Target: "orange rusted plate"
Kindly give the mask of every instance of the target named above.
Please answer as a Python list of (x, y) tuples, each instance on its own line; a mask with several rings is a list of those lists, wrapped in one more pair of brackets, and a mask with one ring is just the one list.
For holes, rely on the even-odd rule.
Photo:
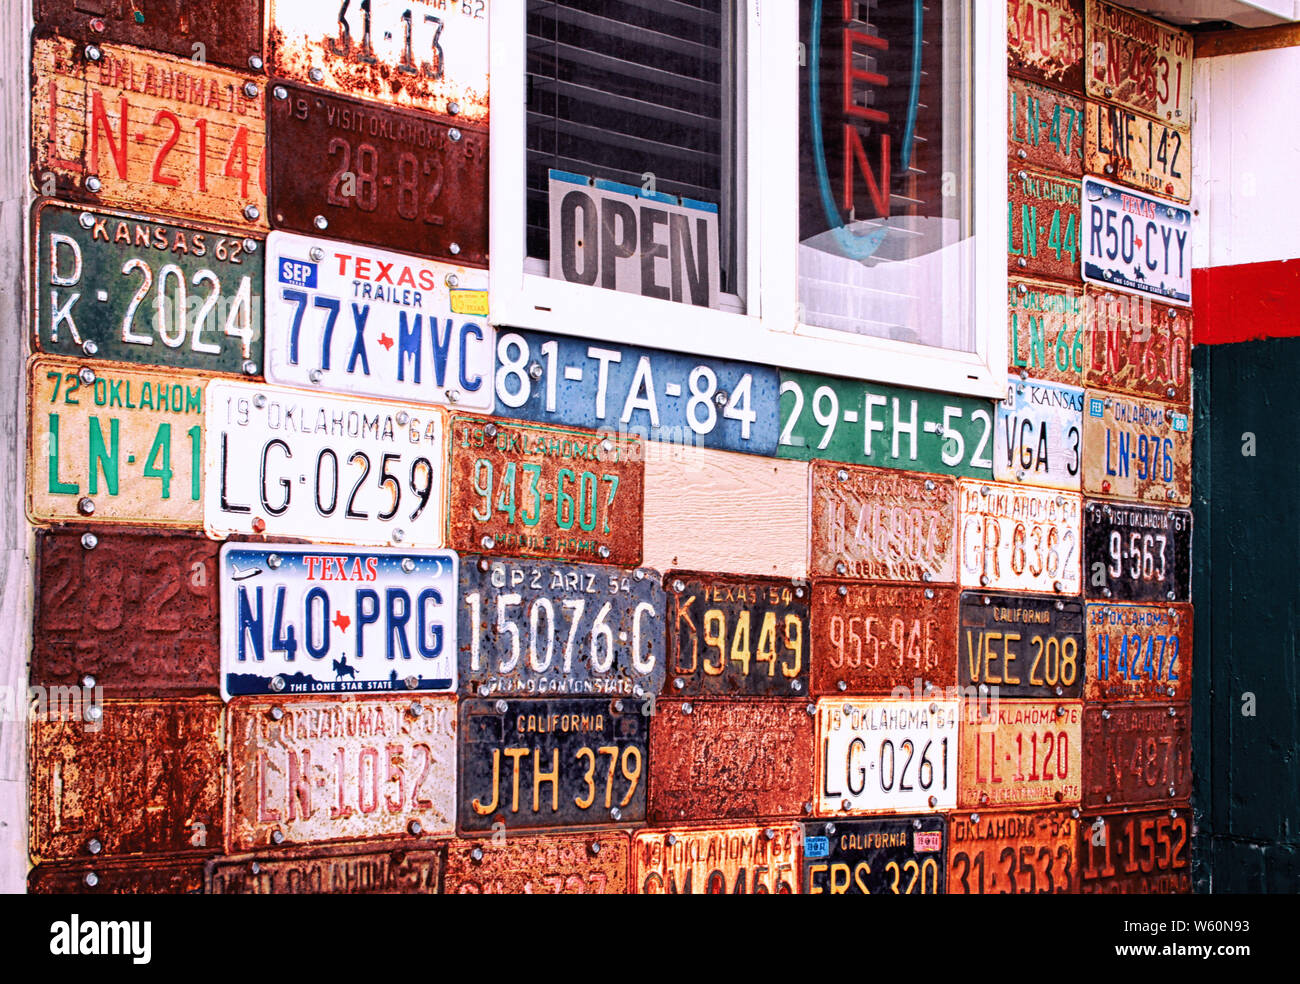
[(1038, 592), (1067, 596), (1080, 594), (1082, 497), (1078, 494), (999, 483), (964, 481), (959, 484), (961, 573), (961, 586)]
[(950, 477), (909, 473), (893, 470), (815, 462), (812, 466), (812, 533), (810, 574), (817, 576), (893, 581), (952, 583), (956, 580), (954, 523), (956, 518), (955, 480)]
[(409, 844), (341, 845), (324, 848), (215, 858), (207, 863), (205, 872), (206, 894), (439, 894), (445, 849), (442, 845), (416, 846)]
[(29, 894), (71, 894), (148, 895), (199, 894), (203, 892), (204, 865), (201, 860), (138, 861), (97, 864), (92, 860), (68, 863), (38, 865), (29, 872), (27, 885)]
[(36, 615), (30, 681), (37, 685), (84, 686), (88, 677), (109, 696), (144, 695), (161, 696), (187, 692), (215, 692), (218, 685), (218, 607), (217, 544), (202, 537), (174, 533), (97, 531), (79, 527), (37, 533)]
[(1085, 817), (1078, 825), (1079, 891), (1084, 894), (1189, 894), (1191, 890), (1191, 818), (1189, 809), (1171, 809), (1158, 811)]
[(1071, 385), (1082, 385), (1085, 360), (1084, 319), (1084, 291), (1083, 287), (1040, 281), (1012, 278), (1008, 281), (1008, 347), (1010, 372), (1021, 376)]
[(266, 227), (264, 80), (181, 58), (114, 44), (87, 46), (58, 36), (33, 39), (32, 178), (39, 193), (74, 201), (122, 207), (148, 213), (163, 212), (245, 226)]
[(635, 894), (798, 894), (800, 889), (799, 858), (802, 833), (800, 825), (787, 823), (763, 827), (757, 826), (674, 828), (670, 830), (643, 830), (636, 834), (632, 847), (631, 891)]
[(1113, 392), (1168, 401), (1186, 407), (1191, 401), (1191, 378), (1189, 366), (1193, 315), (1192, 310), (1155, 303), (1146, 297), (1108, 291), (1090, 284), (1086, 289), (1086, 309), (1088, 348), (1084, 369), (1086, 385)]
[(37, 356), (29, 361), (28, 512), (34, 522), (86, 521), (126, 523), (151, 526), (201, 528), (202, 519), (202, 430), (205, 377), (192, 372), (138, 370)]
[(585, 560), (635, 568), (642, 559), (643, 444), (636, 436), (614, 435), (603, 437), (592, 431), (467, 416), (453, 416), (448, 429), (450, 440), (448, 546), (463, 553)]
[(1085, 742), (1083, 804), (1085, 808), (1106, 810), (1121, 806), (1142, 806), (1187, 802), (1192, 792), (1191, 706), (1186, 703), (1113, 703), (1104, 705), (1089, 705), (1084, 715), (1083, 733)]
[(950, 814), (948, 828), (948, 894), (1004, 894), (1071, 893), (1077, 891), (1079, 874), (1076, 856), (1076, 828), (1080, 823), (1066, 810), (1046, 810), (1030, 812)]
[(1065, 175), (1080, 176), (1083, 168), (1084, 120), (1084, 105), (1081, 99), (1066, 95), (1048, 87), (1012, 77), (1008, 81), (1008, 155), (1012, 167), (1023, 165), (1043, 169)]
[(509, 835), (474, 841), (458, 840), (448, 845), (443, 894), (589, 894), (618, 895), (627, 893), (630, 843), (628, 833), (620, 831), (595, 831), (585, 836), (524, 837)]
[(142, 854), (211, 852), (221, 846), (223, 829), (222, 704), (215, 698), (98, 701), (93, 692), (71, 688), (54, 688), (33, 708), (30, 736), (30, 851), (34, 860), (112, 858)]
[(1082, 277), (1079, 263), (1081, 183), (1077, 178), (1060, 177), (1049, 172), (1024, 168), (1012, 168), (1008, 175), (1008, 260), (1010, 273), (1081, 283)]
[(409, 836), (413, 846), (428, 846), (416, 838), (451, 833), (455, 814), (455, 701), (451, 697), (395, 698), (337, 697), (236, 700), (230, 704), (230, 771), (228, 849), (234, 851), (263, 849), (270, 846), (372, 838)]
[(1086, 611), (1087, 643), (1086, 700), (1095, 702), (1122, 700), (1186, 701), (1191, 699), (1193, 636), (1193, 608), (1186, 604), (1157, 605), (1089, 603)]
[(816, 581), (812, 587), (812, 692), (816, 697), (842, 694), (888, 695), (901, 686), (910, 694), (924, 694), (931, 685), (942, 690), (956, 685), (957, 640), (956, 633), (958, 592), (956, 588), (868, 584), (845, 581)]
[(1085, 163), (1088, 173), (1101, 175), (1151, 194), (1188, 202), (1191, 194), (1191, 133), (1120, 107), (1103, 103), (1088, 101), (1086, 105), (1085, 141)]
[(812, 806), (813, 722), (806, 700), (744, 699), (659, 700), (650, 724), (649, 757), (651, 761), (648, 818), (650, 823), (789, 817), (800, 817)]
[(1081, 599), (963, 591), (960, 607), (958, 678), (961, 686), (999, 697), (1051, 698), (1055, 697), (1080, 698), (1084, 679), (1084, 607)]
[(1011, 73), (1046, 82), (1071, 92), (1081, 92), (1083, 84), (1084, 44), (1084, 19), (1083, 0), (1007, 0), (1007, 26), (1008, 68)]
[(1174, 505), (1189, 505), (1191, 501), (1191, 459), (1192, 451), (1191, 416), (1186, 408), (1179, 408), (1165, 402), (1122, 396), (1089, 389), (1086, 393), (1083, 421), (1083, 490), (1087, 493), (1122, 499)]
[(1191, 116), (1193, 36), (1189, 33), (1103, 0), (1086, 0), (1086, 93), (1089, 98), (1106, 100), (1151, 116), (1183, 130), (1190, 130)]
[(1080, 802), (1083, 705), (1081, 701), (1042, 701), (1011, 699), (971, 702), (962, 718), (958, 804), (961, 809), (1071, 805)]

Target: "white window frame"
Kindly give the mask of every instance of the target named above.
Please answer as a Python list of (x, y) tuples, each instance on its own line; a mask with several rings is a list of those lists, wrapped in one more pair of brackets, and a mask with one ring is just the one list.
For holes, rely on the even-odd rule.
[(975, 228), (973, 311), (976, 349), (971, 353), (836, 331), (797, 323), (798, 149), (793, 137), (799, 116), (798, 6), (790, 0), (743, 0), (737, 12), (744, 95), (737, 113), (737, 166), (745, 175), (739, 221), (744, 223), (744, 314), (566, 282), (527, 272), (524, 221), (526, 202), (526, 4), (522, 0), (493, 6), (490, 29), (490, 320), (493, 325), (593, 338), (837, 376), (994, 399), (1004, 398), (1007, 368), (1006, 287), (1006, 4), (987, 0), (971, 1), (974, 69), (972, 157), (977, 175), (969, 188)]

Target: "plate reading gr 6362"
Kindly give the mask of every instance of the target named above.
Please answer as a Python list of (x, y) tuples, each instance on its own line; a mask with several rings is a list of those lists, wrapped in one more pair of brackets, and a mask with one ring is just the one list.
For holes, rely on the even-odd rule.
[(1080, 529), (1081, 497), (1076, 493), (1058, 492), (1013, 485), (964, 481), (959, 483), (960, 575), (961, 586), (1044, 592), (1067, 596), (1080, 593)]
[(1056, 598), (1017, 594), (990, 594), (964, 591), (961, 597), (958, 675), (961, 687), (986, 687), (1001, 697), (1080, 697), (1084, 677), (1083, 602), (1077, 598)]
[(1078, 866), (1076, 860), (1076, 828), (1079, 824), (1067, 810), (1047, 810), (1031, 812), (999, 813), (954, 813), (949, 816), (948, 894), (1010, 894), (1069, 893), (1076, 890), (1078, 883)]
[(918, 817), (896, 817), (804, 824), (803, 859), (803, 894), (941, 894), (945, 892), (945, 822), (942, 816), (929, 815)]
[(1087, 500), (1083, 526), (1086, 597), (1092, 600), (1190, 602), (1191, 574), (1192, 516), (1190, 510)]

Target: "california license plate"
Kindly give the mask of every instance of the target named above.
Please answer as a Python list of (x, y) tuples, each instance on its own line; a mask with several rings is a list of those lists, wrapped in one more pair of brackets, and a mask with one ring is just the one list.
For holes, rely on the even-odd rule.
[(1086, 698), (1090, 701), (1186, 701), (1191, 699), (1192, 654), (1193, 646), (1191, 605), (1091, 604), (1087, 606), (1087, 646), (1088, 658)]
[(948, 894), (1003, 894), (1070, 893), (1077, 890), (1079, 875), (1076, 853), (1076, 827), (1083, 826), (1065, 810), (1046, 810), (1032, 812), (951, 814), (949, 819)]
[[(1192, 513), (1188, 510), (1088, 500), (1084, 525), (1085, 568), (1090, 572), (1085, 591), (1088, 599), (1124, 601), (1185, 602), (1190, 601), (1191, 581), (1191, 537)], [(1104, 576), (1100, 584), (1090, 575), (1100, 567)]]
[(994, 594), (979, 592), (962, 592), (960, 609), (958, 677), (962, 688), (972, 687), (999, 697), (1079, 698), (1084, 680), (1084, 604), (1077, 598), (1056, 598), (1018, 594)]
[(1048, 491), (1023, 486), (965, 481), (959, 483), (960, 583), (964, 586), (1076, 596), (1080, 590), (1080, 519), (1082, 500), (1077, 493)]
[(1087, 106), (1086, 137), (1086, 161), (1089, 172), (1106, 175), (1121, 183), (1155, 195), (1189, 202), (1191, 191), (1191, 133), (1154, 120), (1118, 106), (1088, 101)]
[(1082, 99), (1066, 95), (1051, 88), (1014, 78), (1008, 80), (1009, 99), (1008, 112), (1008, 151), (1011, 162), (1023, 161), (1029, 166), (1067, 175), (1078, 176), (1082, 173), (1084, 133), (1084, 105)]
[(1072, 804), (1080, 802), (1083, 748), (1081, 739), (1084, 704), (1080, 701), (1040, 701), (1014, 699), (994, 701), (988, 708), (971, 704), (968, 716), (961, 721), (961, 763), (958, 802), (963, 809)]
[(263, 363), (260, 299), (263, 294), (262, 241), (228, 230), (166, 222), (139, 215), (44, 201), (37, 206), (34, 219), (35, 259), (33, 299), (36, 348), (52, 354), (257, 376)]
[(1084, 21), (1083, 0), (1007, 0), (1007, 32), (1008, 66), (1012, 75), (1020, 75), (1046, 82), (1071, 92), (1082, 90), (1084, 53)]
[(456, 678), (456, 627), (457, 557), (454, 553), (390, 549), (359, 551), (342, 548), (226, 543), (221, 553), (222, 665), (221, 688), (223, 698), (281, 693), (314, 695), (348, 693), (453, 691)]
[(998, 418), (995, 439), (994, 476), (998, 481), (1015, 482), (1077, 491), (1080, 486), (1082, 466), (1081, 439), (1084, 393), (1083, 389), (1032, 380), (1008, 382), (1008, 397), (998, 405)]
[(1098, 809), (1187, 802), (1192, 792), (1191, 706), (1186, 703), (1112, 703), (1104, 705), (1089, 705), (1084, 715), (1083, 734), (1088, 750), (1083, 790), (1084, 808)]
[(525, 837), (516, 835), (485, 840), (460, 840), (451, 842), (447, 847), (443, 894), (542, 894), (624, 895), (628, 893), (630, 840), (627, 831), (601, 830), (578, 835)]
[(929, 815), (917, 817), (890, 817), (829, 823), (811, 822), (804, 824), (803, 862), (803, 894), (941, 894), (945, 892), (945, 822), (942, 817)]
[(337, 394), (459, 406), (486, 411), (492, 410), (493, 330), (486, 322), (487, 273), (364, 246), (273, 231), (266, 244), (270, 287), (266, 295), (267, 343), (266, 374), (268, 382)]
[(1111, 392), (1168, 401), (1186, 407), (1191, 401), (1191, 376), (1189, 362), (1193, 316), (1191, 311), (1154, 302), (1148, 298), (1089, 286), (1087, 324), (1088, 349), (1085, 367), (1085, 385)]
[(1191, 103), (1193, 39), (1191, 34), (1102, 0), (1087, 0), (1086, 16), (1087, 48), (1086, 93), (1090, 98), (1108, 100), (1188, 131), (1191, 124)]
[(1174, 809), (1140, 813), (1107, 814), (1078, 824), (1079, 890), (1085, 894), (1186, 894), (1191, 892), (1191, 811)]
[(1037, 277), (1043, 276), (1070, 282), (1079, 282), (1079, 263), (1080, 183), (1078, 179), (1059, 177), (1047, 172), (1020, 169), (1010, 171), (1008, 178), (1008, 257), (1010, 272)]
[(1118, 498), (1187, 505), (1191, 500), (1191, 451), (1190, 414), (1165, 403), (1089, 390), (1083, 426), (1087, 451), (1084, 464), (1083, 488), (1085, 492)]
[(218, 539), (232, 533), (313, 538), (328, 542), (368, 545), (399, 544), (416, 548), (441, 546), (443, 535), (444, 424), (440, 411), (375, 400), (365, 401), (256, 384), (217, 381), (208, 390), (205, 529)]
[(632, 848), (631, 891), (636, 894), (797, 894), (799, 890), (799, 846), (802, 834), (799, 825), (786, 823), (769, 826), (688, 827), (665, 830), (642, 830), (635, 835)]
[(1014, 374), (1067, 385), (1081, 385), (1085, 358), (1084, 291), (1078, 286), (1012, 278), (1008, 284), (1008, 344), (1009, 368)]
[(1113, 289), (1163, 300), (1168, 303), (1186, 306), (1191, 305), (1191, 236), (1192, 212), (1190, 208), (1085, 175), (1083, 182), (1083, 240), (1082, 272), (1084, 281)]

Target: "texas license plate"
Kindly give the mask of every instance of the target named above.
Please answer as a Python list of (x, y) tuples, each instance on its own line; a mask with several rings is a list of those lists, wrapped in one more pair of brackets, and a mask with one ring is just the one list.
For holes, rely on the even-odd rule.
[(221, 552), (222, 698), (280, 693), (314, 695), (348, 693), (453, 691), (456, 678), (456, 626), (457, 558), (456, 553), (386, 549), (359, 551), (340, 548), (226, 543)]
[(527, 837), (513, 836), (483, 840), (457, 840), (448, 845), (442, 894), (564, 894), (627, 895), (630, 845), (629, 836), (625, 831), (602, 830), (580, 835)]
[(642, 440), (767, 455), (776, 454), (779, 381), (776, 369), (725, 360), (705, 359), (659, 350), (516, 330), (500, 334), (496, 344), (496, 412), (500, 416), (635, 435)]
[(1191, 605), (1091, 604), (1087, 606), (1087, 687), (1085, 696), (1090, 701), (1186, 701), (1191, 699), (1192, 656), (1193, 648)]
[(1084, 312), (1084, 290), (1077, 286), (1012, 278), (1008, 284), (1008, 342), (1009, 368), (1013, 374), (1069, 385), (1081, 385), (1085, 359)]
[(35, 260), (33, 298), (36, 348), (51, 354), (251, 375), (259, 374), (262, 364), (261, 298), (263, 293), (262, 241), (226, 230), (165, 222), (142, 216), (44, 201), (37, 206), (34, 220)]
[(1191, 501), (1191, 468), (1192, 436), (1190, 430), (1190, 414), (1165, 403), (1089, 390), (1083, 424), (1086, 453), (1084, 464), (1083, 487), (1085, 492), (1119, 498), (1186, 505)]
[(1020, 169), (1011, 171), (1008, 176), (1008, 257), (1010, 272), (1037, 277), (1042, 276), (1070, 282), (1079, 282), (1079, 264), (1080, 181), (1076, 179), (1059, 177), (1046, 172)]
[(406, 846), (376, 847), (369, 850), (352, 845), (213, 859), (205, 867), (206, 894), (320, 895), (325, 894), (439, 894), (444, 849)]
[(994, 477), (999, 481), (1015, 482), (1078, 491), (1081, 479), (1081, 438), (1084, 391), (1079, 388), (1062, 386), (1034, 380), (1008, 382), (1008, 397), (998, 405), (998, 417), (995, 435)]
[(1079, 890), (1085, 894), (1186, 894), (1191, 892), (1191, 858), (1190, 835), (1192, 823), (1189, 810), (1161, 810), (1143, 813), (1108, 814), (1078, 824)]
[(1117, 106), (1089, 101), (1086, 105), (1086, 163), (1090, 172), (1106, 175), (1121, 183), (1148, 193), (1187, 202), (1191, 193), (1191, 132), (1181, 130)]
[(1084, 529), (1085, 568), (1091, 573), (1100, 566), (1105, 575), (1100, 585), (1090, 575), (1084, 592), (1089, 599), (1123, 601), (1188, 602), (1191, 594), (1191, 511), (1184, 509), (1172, 509), (1088, 500)]
[(803, 894), (940, 894), (945, 892), (945, 822), (942, 817), (929, 815), (917, 817), (892, 817), (829, 823), (811, 822), (804, 824), (803, 862)]
[(424, 403), (450, 404), (486, 411), (492, 410), (493, 331), (486, 323), (487, 273), (368, 247), (273, 231), (267, 242), (267, 266), (271, 280), (266, 302), (267, 359), (265, 369), (268, 382), (347, 395)]
[(1185, 130), (1191, 127), (1191, 112), (1193, 39), (1191, 34), (1102, 0), (1087, 0), (1086, 18), (1087, 48), (1086, 94), (1092, 99), (1104, 99), (1137, 111)]
[(1078, 599), (975, 592), (962, 592), (960, 609), (958, 678), (962, 687), (984, 688), (999, 697), (1079, 698), (1084, 679), (1084, 604)]
[(90, 366), (63, 359), (35, 357), (29, 363), (29, 414), (28, 468), (29, 514), (35, 522), (94, 521), (198, 528), (202, 521), (204, 377), (191, 373)]
[(1191, 232), (1192, 213), (1189, 207), (1166, 201), (1086, 175), (1083, 180), (1083, 240), (1082, 272), (1084, 281), (1112, 289), (1160, 299), (1172, 304), (1191, 306)]
[(1154, 303), (1151, 299), (1089, 286), (1087, 290), (1088, 308), (1088, 350), (1085, 371), (1085, 385), (1113, 392), (1168, 401), (1186, 407), (1191, 402), (1191, 377), (1189, 365), (1193, 318), (1191, 310)]
[(1029, 166), (1076, 177), (1082, 173), (1084, 132), (1084, 104), (1082, 99), (1065, 95), (1051, 88), (1014, 78), (1008, 79), (1009, 100), (1008, 111), (1008, 152), (1012, 163), (1022, 161)]
[(796, 894), (799, 890), (799, 846), (802, 835), (799, 825), (786, 823), (763, 827), (750, 826), (683, 828), (637, 832), (632, 844), (631, 891), (636, 894)]
[(1080, 590), (1080, 531), (1081, 497), (1076, 493), (1048, 491), (1013, 485), (964, 481), (959, 483), (960, 583), (964, 586), (1076, 596)]
[(1079, 873), (1076, 858), (1076, 827), (1080, 825), (1067, 810), (1047, 810), (1031, 812), (952, 814), (949, 819), (948, 894), (1007, 894), (1070, 893), (1077, 890)]
[(1083, 807), (1097, 809), (1187, 802), (1192, 792), (1191, 707), (1186, 703), (1114, 703), (1103, 705), (1089, 705), (1084, 716), (1083, 733), (1088, 750), (1083, 795)]
[(300, 537), (338, 543), (435, 547), (442, 545), (444, 512), (443, 483), (445, 449), (441, 411), (374, 400), (365, 401), (255, 384), (216, 381), (208, 389), (205, 524), (208, 534), (220, 538), (232, 533)]
[(958, 719), (960, 702), (956, 700), (929, 700), (820, 698), (816, 703), (817, 734), (816, 767), (816, 813), (827, 816), (879, 813), (933, 812), (953, 809), (957, 802)]
[(604, 565), (465, 556), (460, 567), (459, 633), (460, 691), (463, 696), (628, 696), (627, 708), (638, 709), (660, 691), (666, 673), (665, 595), (657, 573), (640, 568), (631, 571)]
[(1083, 703), (1079, 701), (1039, 701), (1014, 699), (994, 701), (987, 707), (971, 704), (969, 716), (961, 722), (960, 807), (978, 809), (998, 807), (1074, 804), (1080, 801)]
[(1083, 0), (1007, 0), (1007, 32), (1008, 66), (1011, 73), (1044, 81), (1070, 92), (1082, 90), (1084, 55), (1084, 21)]

